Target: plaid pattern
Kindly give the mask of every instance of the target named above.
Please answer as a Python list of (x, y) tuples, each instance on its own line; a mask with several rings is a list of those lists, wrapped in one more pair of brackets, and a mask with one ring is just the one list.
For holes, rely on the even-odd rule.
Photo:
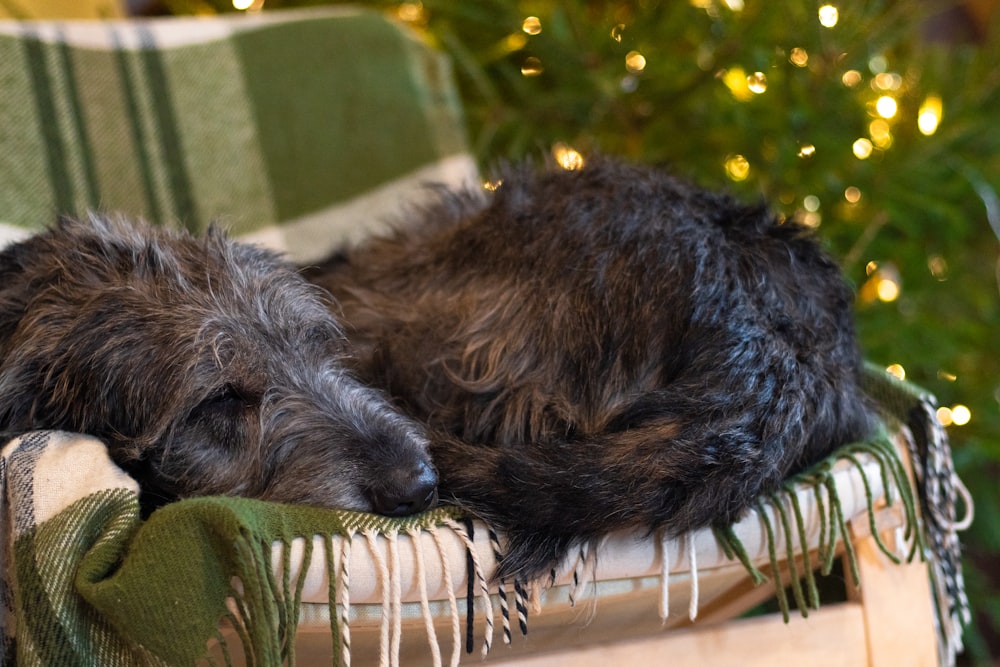
[(143, 21), (71, 22), (0, 22), (0, 198), (0, 233), (12, 238), (49, 223), (55, 215), (104, 210), (200, 230), (215, 220), (234, 232), (290, 252), (294, 261), (318, 260), (339, 243), (385, 221), (428, 180), (455, 184), (472, 179), (476, 171), (466, 151), (459, 105), (447, 59), (378, 13), (325, 9), (212, 19), (178, 18)]

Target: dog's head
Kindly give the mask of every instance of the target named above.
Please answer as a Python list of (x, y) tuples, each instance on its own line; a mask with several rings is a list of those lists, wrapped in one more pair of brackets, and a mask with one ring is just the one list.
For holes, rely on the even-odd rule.
[(216, 230), (200, 237), (95, 217), (85, 221), (62, 220), (48, 231), (0, 253), (0, 432), (10, 435), (36, 429), (61, 429), (89, 433), (107, 442), (115, 459), (139, 478), (147, 499), (229, 494), (401, 515), (423, 509), (434, 500), (436, 479), (421, 426), (396, 411), (378, 392), (357, 382), (344, 365), (350, 351), (324, 296), (273, 253), (232, 241)]

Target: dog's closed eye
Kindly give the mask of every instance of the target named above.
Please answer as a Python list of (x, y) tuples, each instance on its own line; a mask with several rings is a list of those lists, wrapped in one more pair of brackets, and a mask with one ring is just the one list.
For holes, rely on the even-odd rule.
[(214, 418), (230, 416), (235, 417), (239, 413), (258, 406), (261, 399), (256, 394), (231, 383), (227, 383), (213, 392), (192, 410), (188, 418), (193, 422), (207, 418)]

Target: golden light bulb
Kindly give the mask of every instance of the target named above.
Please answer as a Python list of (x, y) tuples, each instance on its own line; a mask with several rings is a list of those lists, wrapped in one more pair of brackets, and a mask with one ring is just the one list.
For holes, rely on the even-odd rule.
[(871, 155), (874, 149), (872, 142), (866, 138), (858, 138), (853, 144), (852, 149), (855, 156), (859, 159), (868, 159)]
[(942, 116), (942, 102), (940, 97), (936, 95), (929, 95), (922, 104), (918, 112), (918, 128), (920, 132), (926, 136), (930, 136), (936, 132)]
[(878, 98), (875, 105), (877, 113), (884, 118), (889, 119), (893, 118), (896, 114), (898, 109), (898, 105), (896, 101), (892, 96), (885, 95)]
[(789, 60), (790, 62), (798, 67), (807, 67), (809, 57), (806, 50), (798, 47), (791, 49)]
[(766, 75), (762, 72), (757, 71), (747, 76), (747, 87), (753, 94), (760, 94), (766, 91), (767, 87), (767, 82)]
[(818, 15), (820, 23), (823, 27), (832, 28), (837, 25), (839, 18), (839, 12), (836, 6), (828, 4), (820, 7), (818, 11)]
[(728, 157), (724, 164), (727, 175), (731, 180), (739, 182), (744, 180), (749, 176), (750, 170), (750, 163), (744, 156), (737, 154)]
[(584, 165), (584, 159), (581, 153), (580, 153), (568, 145), (560, 142), (555, 144), (552, 149), (552, 153), (559, 165), (564, 169), (570, 171), (581, 169)]
[(529, 35), (538, 35), (542, 30), (541, 22), (539, 18), (535, 16), (527, 16), (522, 23), (522, 31)]
[(971, 419), (971, 411), (967, 406), (959, 404), (952, 407), (951, 410), (952, 421), (955, 425), (962, 426), (968, 424)]
[(647, 64), (646, 59), (642, 54), (637, 51), (631, 51), (626, 56), (625, 61), (627, 70), (632, 73), (638, 73), (643, 71)]

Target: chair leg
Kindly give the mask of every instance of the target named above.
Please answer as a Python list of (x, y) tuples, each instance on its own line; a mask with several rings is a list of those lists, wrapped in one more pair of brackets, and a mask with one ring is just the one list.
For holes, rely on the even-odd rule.
[[(922, 666), (937, 666), (937, 640), (927, 564), (917, 558), (910, 564), (894, 564), (880, 551), (873, 537), (869, 535), (854, 541), (861, 586), (858, 590), (849, 585), (850, 596), (860, 602), (862, 606), (869, 659), (868, 664), (873, 667)], [(892, 543), (894, 536), (882, 536), (888, 545)]]

